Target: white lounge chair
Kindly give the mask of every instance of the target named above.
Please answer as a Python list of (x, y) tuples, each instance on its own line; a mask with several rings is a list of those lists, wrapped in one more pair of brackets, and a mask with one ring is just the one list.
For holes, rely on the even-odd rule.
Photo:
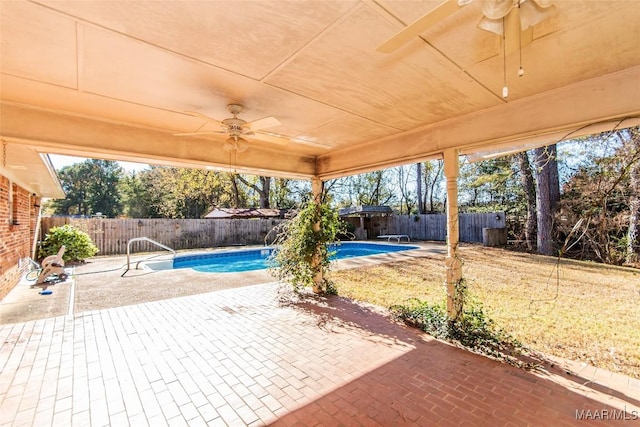
[(400, 240), (404, 238), (409, 242), (410, 242), (410, 238), (408, 235), (400, 234), (394, 234), (390, 235), (381, 235), (376, 237), (379, 239), (387, 239), (388, 243), (389, 241), (390, 243), (391, 239), (396, 239), (398, 244), (402, 241)]

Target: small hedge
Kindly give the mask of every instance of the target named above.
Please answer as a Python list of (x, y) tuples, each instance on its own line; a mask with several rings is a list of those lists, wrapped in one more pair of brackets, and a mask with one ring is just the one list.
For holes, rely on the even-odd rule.
[(65, 252), (62, 259), (66, 262), (71, 261), (82, 262), (86, 259), (96, 255), (99, 251), (92, 241), (89, 235), (85, 232), (67, 224), (62, 226), (52, 228), (46, 236), (40, 247), (39, 256), (42, 258), (48, 256), (57, 254), (61, 246), (65, 246)]

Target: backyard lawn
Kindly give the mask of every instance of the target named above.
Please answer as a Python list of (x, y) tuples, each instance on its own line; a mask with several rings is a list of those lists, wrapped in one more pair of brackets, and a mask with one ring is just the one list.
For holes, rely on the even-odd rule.
[[(489, 317), (499, 326), (526, 346), (542, 353), (585, 362), (598, 367), (640, 378), (640, 270), (630, 269), (569, 260), (552, 258), (478, 246), (463, 246), (460, 252), (464, 261), (463, 275), (468, 283), (470, 296), (481, 303)], [(332, 272), (331, 276), (341, 296), (386, 307), (415, 298), (433, 303), (444, 302), (444, 256), (428, 255), (410, 260)]]

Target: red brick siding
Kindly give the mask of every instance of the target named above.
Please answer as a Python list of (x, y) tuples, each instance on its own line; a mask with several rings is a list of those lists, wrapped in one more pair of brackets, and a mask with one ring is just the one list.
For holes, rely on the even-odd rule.
[(31, 251), (34, 233), (37, 221), (40, 198), (33, 196), (25, 189), (13, 184), (13, 217), (14, 223), (10, 223), (9, 180), (3, 176), (0, 176), (0, 299), (4, 298), (18, 283), (22, 273), (21, 260), (31, 256)]

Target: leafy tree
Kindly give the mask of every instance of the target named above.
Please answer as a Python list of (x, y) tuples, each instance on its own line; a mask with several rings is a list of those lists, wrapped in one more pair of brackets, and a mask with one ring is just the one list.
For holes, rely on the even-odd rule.
[(327, 182), (325, 188), (330, 197), (340, 206), (371, 205), (393, 205), (395, 201), (395, 192), (392, 185), (391, 178), (391, 170), (381, 170), (379, 171), (341, 178)]
[(64, 167), (58, 173), (64, 191), (66, 195), (65, 199), (52, 201), (51, 206), (55, 214), (66, 215), (92, 215), (99, 212), (109, 217), (118, 216), (121, 212), (120, 195), (118, 189), (119, 182), (123, 175), (123, 171), (117, 162), (104, 160), (89, 159), (83, 162)]
[(148, 218), (157, 216), (151, 206), (153, 205), (150, 199), (150, 193), (148, 190), (148, 183), (144, 178), (144, 171), (142, 175), (134, 172), (129, 174), (125, 174), (120, 182), (119, 189), (121, 196), (123, 210), (123, 214), (127, 217), (132, 218)]
[(53, 209), (53, 214), (58, 215), (89, 215), (90, 211), (88, 200), (86, 183), (84, 179), (88, 174), (86, 166), (83, 162), (64, 167), (57, 172), (59, 178), (66, 198), (53, 200), (49, 204), (49, 209)]
[(520, 212), (524, 211), (523, 191), (518, 178), (517, 171), (510, 155), (498, 158), (485, 160), (473, 163), (464, 163), (461, 168), (459, 181), (461, 201), (461, 209), (470, 212), (503, 211), (512, 212), (516, 211)]
[(576, 223), (582, 224), (579, 238), (574, 242), (568, 255), (584, 259), (594, 259), (606, 263), (621, 264), (637, 255), (638, 251), (637, 241), (629, 243), (629, 233), (633, 234), (633, 208), (637, 195), (633, 175), (640, 161), (639, 127), (628, 129), (618, 130), (583, 139), (582, 143), (591, 148), (577, 171), (565, 184), (563, 198), (557, 218), (559, 238), (564, 240)]
[(255, 191), (259, 198), (258, 207), (261, 208), (270, 208), (271, 206), (270, 200), (271, 196), (271, 187), (272, 179), (271, 177), (259, 176), (255, 177), (255, 181), (251, 181), (241, 175), (237, 175), (237, 179), (241, 181), (245, 185)]
[(228, 174), (199, 169), (152, 166), (150, 170), (141, 172), (142, 178), (149, 193), (148, 200), (151, 205), (149, 211), (154, 216), (172, 218), (200, 218), (215, 207), (230, 207), (234, 201), (234, 196), (231, 183)]
[(118, 184), (124, 172), (121, 166), (115, 161), (91, 159), (87, 161), (89, 166), (90, 173), (86, 183), (89, 189), (88, 196), (90, 206), (93, 214), (100, 212), (108, 217), (117, 217), (121, 212), (121, 206), (120, 195), (118, 191)]

